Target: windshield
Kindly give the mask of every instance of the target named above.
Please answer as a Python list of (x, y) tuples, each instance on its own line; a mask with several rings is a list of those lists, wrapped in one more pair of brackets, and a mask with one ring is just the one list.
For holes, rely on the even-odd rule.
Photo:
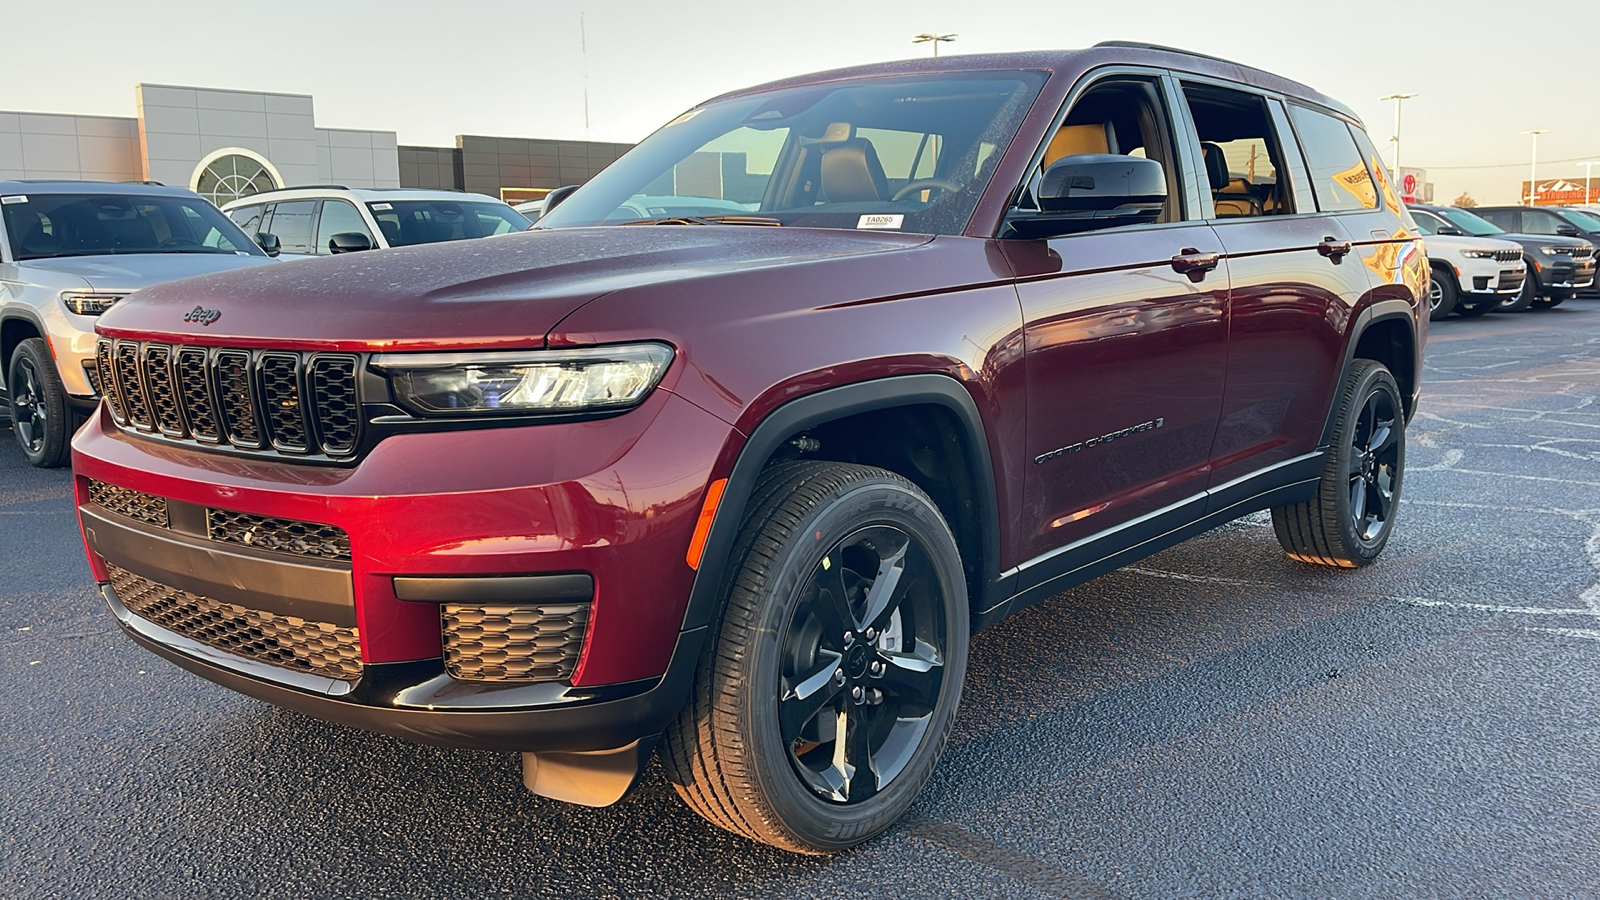
[(863, 80), (794, 88), (735, 98), (690, 110), (655, 132), (539, 220), (539, 229), (590, 225), (697, 221), (840, 228), (875, 228), (939, 234), (961, 234), (1011, 136), (1043, 83), (1041, 72), (1007, 71)]
[(1437, 214), (1469, 235), (1482, 236), (1505, 233), (1503, 229), (1486, 220), (1464, 209), (1452, 207), (1435, 210)]
[(18, 261), (68, 256), (165, 253), (215, 253), (257, 256), (265, 254), (229, 219), (207, 201), (198, 197), (101, 194), (29, 194), (4, 195), (0, 207), (11, 252)]
[(503, 203), (488, 201), (411, 200), (372, 202), (367, 205), (391, 247), (477, 238), (526, 230), (531, 223), (529, 219)]
[(1588, 232), (1600, 232), (1600, 217), (1591, 212), (1575, 209), (1568, 209), (1563, 211), (1569, 221)]

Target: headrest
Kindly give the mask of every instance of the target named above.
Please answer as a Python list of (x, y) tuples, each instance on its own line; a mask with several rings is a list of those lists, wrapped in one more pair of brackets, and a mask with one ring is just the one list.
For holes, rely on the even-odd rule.
[(821, 184), (827, 200), (831, 202), (849, 202), (886, 200), (887, 178), (872, 143), (864, 138), (854, 138), (824, 152), (821, 159)]
[(1108, 122), (1073, 125), (1065, 125), (1058, 130), (1047, 147), (1044, 159), (1045, 168), (1065, 156), (1085, 154), (1104, 154), (1117, 152), (1112, 125)]
[(1216, 191), (1221, 190), (1227, 186), (1230, 181), (1226, 161), (1221, 147), (1215, 143), (1203, 142), (1201, 146), (1211, 190)]

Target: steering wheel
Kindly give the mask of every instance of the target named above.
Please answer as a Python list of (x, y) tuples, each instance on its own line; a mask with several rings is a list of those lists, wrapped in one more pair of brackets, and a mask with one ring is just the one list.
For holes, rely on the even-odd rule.
[(189, 238), (179, 237), (170, 237), (158, 244), (156, 249), (161, 250), (186, 246), (202, 246), (199, 242)]
[(935, 188), (945, 191), (954, 191), (959, 190), (959, 186), (947, 180), (930, 178), (911, 181), (897, 191), (892, 197), (892, 201), (899, 201), (912, 194), (928, 188)]

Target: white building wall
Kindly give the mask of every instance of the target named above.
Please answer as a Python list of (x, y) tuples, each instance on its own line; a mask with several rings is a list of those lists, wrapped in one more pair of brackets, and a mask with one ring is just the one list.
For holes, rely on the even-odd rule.
[(202, 89), (176, 86), (138, 84), (136, 91), (139, 109), (140, 135), (148, 179), (192, 189), (196, 184), (198, 162), (213, 152), (234, 148), (248, 149), (270, 161), (286, 186), (317, 182), (318, 172), (312, 97), (304, 95)]
[(130, 181), (143, 178), (139, 149), (137, 120), (130, 118), (18, 112), (0, 112), (0, 178)]
[(396, 132), (318, 128), (316, 132), (319, 181), (342, 184), (352, 187), (400, 187)]

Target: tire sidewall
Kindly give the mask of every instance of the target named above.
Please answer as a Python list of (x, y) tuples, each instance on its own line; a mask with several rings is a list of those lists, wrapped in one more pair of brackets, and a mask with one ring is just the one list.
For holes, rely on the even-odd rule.
[(1538, 294), (1538, 284), (1533, 261), (1525, 258), (1526, 274), (1522, 289), (1510, 299), (1502, 302), (1497, 309), (1502, 312), (1520, 312), (1529, 308)]
[[(38, 350), (42, 339), (30, 338), (21, 342), (12, 355), (7, 375), (10, 399), (8, 403), (13, 438), (30, 464), (41, 467), (53, 467), (61, 465), (65, 460), (65, 444), (71, 435), (67, 422), (68, 412), (63, 390), (51, 360)], [(25, 360), (33, 368), (40, 389), (35, 399), (46, 407), (47, 423), (42, 443), (37, 453), (30, 451), (23, 441), (14, 403)]]
[[(1335, 471), (1340, 475), (1323, 489), (1331, 493), (1341, 537), (1349, 551), (1364, 563), (1373, 561), (1381, 554), (1394, 529), (1402, 493), (1405, 467), (1405, 409), (1399, 387), (1389, 370), (1380, 364), (1374, 363), (1357, 374), (1351, 389), (1351, 399), (1336, 431), (1334, 445), (1331, 451), (1335, 457)], [(1367, 540), (1357, 533), (1351, 511), (1348, 478), (1350, 457), (1352, 452), (1351, 441), (1356, 423), (1369, 398), (1376, 392), (1387, 392), (1396, 414), (1395, 423), (1397, 450), (1393, 488), (1393, 504), (1383, 528), (1375, 538)]]
[(1444, 266), (1433, 266), (1430, 286), (1436, 286), (1439, 292), (1439, 301), (1436, 307), (1432, 303), (1432, 293), (1430, 289), (1430, 319), (1434, 321), (1445, 319), (1454, 311), (1458, 301), (1458, 292), (1453, 282), (1453, 276), (1446, 274)]
[[(880, 482), (857, 483), (830, 495), (792, 529), (762, 590), (766, 597), (756, 621), (754, 645), (746, 658), (740, 707), (753, 713), (745, 718), (744, 745), (750, 750), (753, 774), (786, 827), (803, 843), (825, 849), (844, 849), (884, 829), (906, 811), (929, 779), (947, 740), (958, 706), (966, 664), (969, 608), (957, 548), (947, 526), (929, 501), (903, 486)], [(894, 525), (923, 541), (943, 590), (947, 628), (944, 681), (933, 717), (912, 762), (877, 795), (859, 804), (847, 805), (827, 801), (806, 787), (796, 773), (779, 731), (778, 707), (781, 648), (804, 584), (827, 551), (849, 534), (869, 525)]]

